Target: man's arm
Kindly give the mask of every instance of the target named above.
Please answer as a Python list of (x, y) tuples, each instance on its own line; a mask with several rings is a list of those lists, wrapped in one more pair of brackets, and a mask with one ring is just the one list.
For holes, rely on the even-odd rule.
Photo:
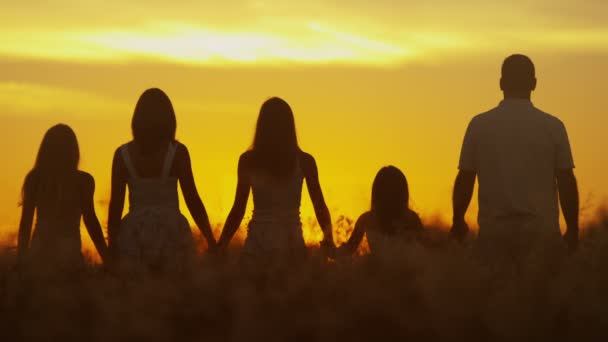
[(458, 174), (455, 181), (453, 193), (453, 224), (450, 233), (452, 236), (458, 240), (463, 240), (466, 236), (469, 229), (465, 221), (465, 214), (472, 198), (476, 176), (476, 172), (461, 170)]
[(555, 172), (558, 189), (560, 203), (567, 227), (567, 231), (564, 237), (570, 249), (576, 248), (578, 241), (578, 235), (579, 227), (578, 223), (579, 211), (579, 197), (577, 183), (575, 176), (572, 169), (559, 169)]

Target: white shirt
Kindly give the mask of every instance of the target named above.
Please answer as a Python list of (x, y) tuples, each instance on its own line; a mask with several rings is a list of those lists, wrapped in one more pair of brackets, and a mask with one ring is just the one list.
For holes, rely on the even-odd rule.
[(528, 99), (506, 99), (501, 102), (498, 107), (474, 117), (467, 128), (461, 152), (459, 169), (465, 171), (473, 171), (477, 173), (479, 185), (479, 237), (494, 235), (509, 235), (517, 232), (525, 235), (546, 233), (559, 234), (559, 211), (555, 173), (555, 169), (573, 169), (574, 165), (566, 129), (560, 119), (536, 109)]

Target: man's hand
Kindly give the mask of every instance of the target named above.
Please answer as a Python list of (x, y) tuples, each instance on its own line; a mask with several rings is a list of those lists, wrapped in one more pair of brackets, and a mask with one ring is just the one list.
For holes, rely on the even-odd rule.
[(575, 250), (578, 244), (579, 204), (578, 185), (572, 169), (559, 169), (555, 172), (559, 194), (559, 200), (566, 223), (567, 229), (564, 239), (571, 251)]
[(458, 241), (463, 241), (469, 230), (469, 228), (464, 218), (473, 194), (474, 186), (476, 178), (476, 172), (472, 171), (467, 171), (461, 170), (457, 175), (454, 186), (453, 199), (453, 225), (450, 232), (451, 237), (456, 239)]

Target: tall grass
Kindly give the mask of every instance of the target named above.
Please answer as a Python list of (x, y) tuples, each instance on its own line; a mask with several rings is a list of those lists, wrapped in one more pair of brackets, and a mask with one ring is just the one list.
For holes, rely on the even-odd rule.
[[(606, 340), (608, 334), (608, 229), (604, 219), (584, 230), (578, 252), (563, 256), (531, 254), (527, 259), (514, 263), (491, 263), (477, 255), (473, 238), (462, 244), (450, 242), (442, 229), (430, 228), (421, 242), (400, 246), (374, 257), (364, 254), (356, 257), (328, 260), (320, 250), (312, 247), (310, 257), (302, 263), (288, 265), (278, 262), (259, 269), (246, 271), (237, 263), (238, 245), (223, 259), (203, 254), (190, 272), (177, 274), (153, 274), (135, 277), (116, 276), (91, 263), (82, 274), (70, 278), (38, 280), (26, 277), (14, 269), (15, 249), (1, 249), (0, 258), (0, 340), (67, 340), (102, 341), (112, 340), (181, 341), (217, 341), (256, 340), (275, 341), (402, 340), (474, 341), (479, 340), (505, 341), (538, 340)], [(344, 230), (353, 222), (343, 221)]]

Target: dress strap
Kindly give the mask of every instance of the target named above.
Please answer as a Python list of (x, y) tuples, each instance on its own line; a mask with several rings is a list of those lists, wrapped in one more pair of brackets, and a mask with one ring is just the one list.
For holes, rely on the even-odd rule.
[(171, 170), (177, 147), (177, 145), (175, 142), (171, 142), (168, 147), (168, 148), (163, 166), (161, 177), (164, 179), (168, 178), (170, 175)]
[(128, 150), (128, 146), (129, 145), (125, 144), (120, 147), (120, 151), (124, 162), (127, 169), (130, 177), (133, 178), (137, 178), (137, 173), (131, 160), (130, 155)]

